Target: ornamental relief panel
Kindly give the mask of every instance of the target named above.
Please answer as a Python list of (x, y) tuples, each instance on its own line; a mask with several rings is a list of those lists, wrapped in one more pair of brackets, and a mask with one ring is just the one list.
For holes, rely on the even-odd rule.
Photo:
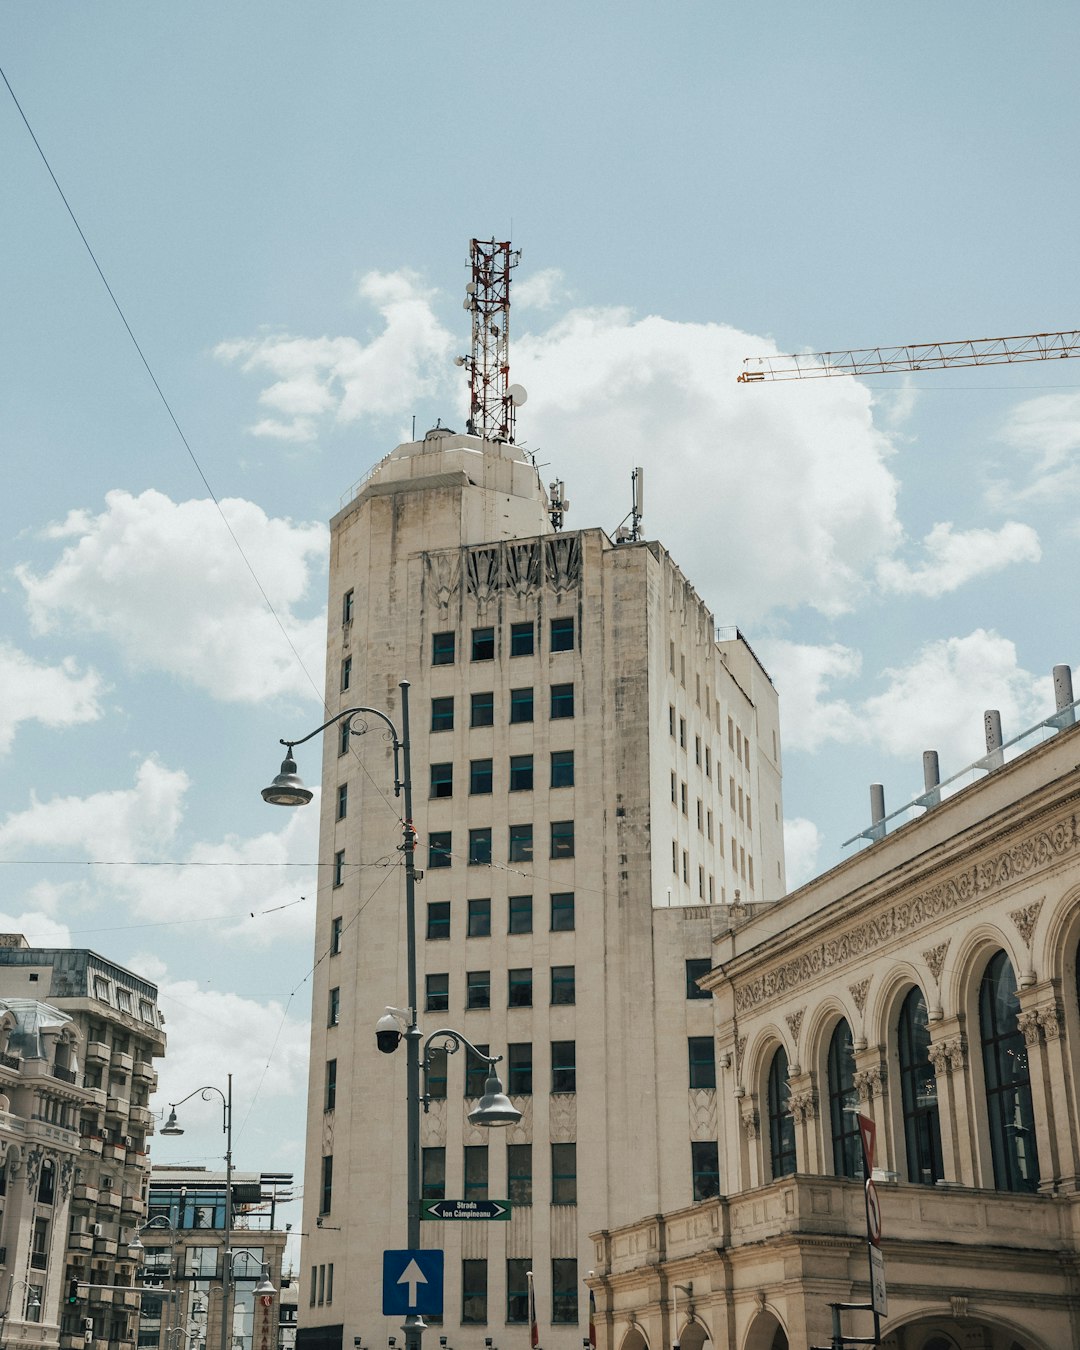
[(1026, 946), (1030, 949), (1032, 937), (1037, 920), (1043, 906), (1045, 897), (1041, 898), (1017, 910), (1009, 912), (1009, 916), (1012, 920)]
[(504, 591), (521, 600), (535, 594), (545, 582), (559, 594), (581, 586), (582, 554), (580, 536), (561, 535), (549, 540), (507, 541), (481, 547), (425, 554), (425, 592), (441, 610), (448, 610), (464, 584), (465, 593), (474, 600), (481, 612)]
[(711, 1141), (717, 1138), (718, 1126), (717, 1122), (716, 1093), (715, 1089), (690, 1089), (688, 1096), (690, 1127), (690, 1138), (694, 1141)]
[(447, 1134), (447, 1125), (446, 1098), (441, 1098), (430, 1101), (428, 1111), (421, 1115), (421, 1144), (425, 1147), (438, 1147), (445, 1146)]

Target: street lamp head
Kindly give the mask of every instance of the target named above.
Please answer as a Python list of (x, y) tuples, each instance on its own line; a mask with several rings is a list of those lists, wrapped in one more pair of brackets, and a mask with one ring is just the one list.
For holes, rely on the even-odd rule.
[(269, 1278), (268, 1273), (264, 1272), (262, 1280), (256, 1285), (253, 1292), (257, 1296), (273, 1295), (277, 1292), (275, 1287)]
[(171, 1107), (169, 1116), (165, 1124), (158, 1133), (167, 1136), (179, 1136), (184, 1134), (183, 1128), (178, 1125), (175, 1107)]
[(266, 803), (287, 806), (300, 806), (308, 804), (313, 798), (313, 791), (305, 787), (297, 772), (297, 765), (292, 753), (292, 747), (289, 746), (280, 771), (271, 784), (262, 790), (261, 794)]
[(521, 1119), (521, 1113), (514, 1107), (509, 1098), (505, 1095), (501, 1081), (489, 1065), (489, 1074), (487, 1078), (484, 1093), (476, 1107), (468, 1113), (468, 1119), (471, 1124), (486, 1127), (503, 1127), (517, 1124)]

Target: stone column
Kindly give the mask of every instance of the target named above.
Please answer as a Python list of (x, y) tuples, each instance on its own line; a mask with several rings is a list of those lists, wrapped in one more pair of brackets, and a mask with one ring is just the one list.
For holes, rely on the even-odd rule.
[(934, 1068), (937, 1082), (943, 1161), (944, 1181), (975, 1185), (975, 1153), (970, 1100), (970, 1076), (967, 1072), (967, 1042), (958, 1018), (950, 1018), (932, 1025), (933, 1038), (929, 1051), (929, 1059)]

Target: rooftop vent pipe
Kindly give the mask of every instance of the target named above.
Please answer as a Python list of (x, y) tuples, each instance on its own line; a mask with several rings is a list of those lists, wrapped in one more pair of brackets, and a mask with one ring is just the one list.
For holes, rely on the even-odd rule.
[(940, 774), (939, 755), (936, 750), (928, 750), (923, 752), (924, 793), (917, 799), (919, 804), (928, 808), (940, 804), (941, 799), (940, 790)]
[(1073, 706), (1074, 698), (1071, 666), (1064, 664), (1053, 666), (1053, 680), (1057, 717), (1054, 722), (1060, 728), (1074, 724), (1076, 715)]
[(982, 766), (991, 771), (998, 769), (1004, 765), (1002, 728), (1000, 710), (985, 710), (984, 715), (984, 720), (986, 755)]
[(879, 840), (885, 836), (885, 803), (884, 788), (882, 784), (870, 784), (871, 828), (867, 836), (873, 840)]

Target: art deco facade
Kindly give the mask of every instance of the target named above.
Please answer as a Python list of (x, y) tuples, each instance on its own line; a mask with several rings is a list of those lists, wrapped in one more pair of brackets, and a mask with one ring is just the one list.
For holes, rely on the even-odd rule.
[[(511, 1200), (509, 1223), (424, 1224), (423, 1243), (446, 1249), (445, 1335), (502, 1337), (527, 1320), (526, 1271), (534, 1271), (542, 1345), (577, 1350), (586, 1329), (590, 1232), (716, 1192), (722, 1146), (713, 1083), (714, 1006), (695, 981), (709, 966), (725, 903), (741, 896), (768, 901), (784, 893), (777, 695), (753, 653), (735, 630), (718, 634), (713, 618), (665, 549), (655, 542), (613, 542), (602, 530), (556, 531), (538, 474), (515, 447), (439, 430), (385, 458), (332, 523), (327, 709), (373, 704), (401, 722), (400, 680), (409, 680), (415, 822), (419, 835), (420, 1016), (426, 1033), (448, 1024), (504, 1058), (500, 1070), (523, 1121), (495, 1134), (471, 1128), (465, 1118), (484, 1076), (464, 1052), (435, 1062), (422, 1135), (425, 1196)], [(385, 1008), (407, 1000), (400, 814), (385, 729), (373, 718), (367, 734), (324, 737), (319, 890), (299, 1344), (335, 1347), (400, 1331), (380, 1310), (381, 1252), (405, 1240), (405, 1062), (376, 1053), (373, 1027)]]
[[(1055, 1350), (1080, 1344), (1080, 1115), (1078, 969), (1080, 942), (1080, 729), (1070, 725), (760, 914), (738, 914), (713, 946), (713, 970), (702, 982), (715, 999), (722, 1195), (696, 1206), (677, 1206), (595, 1234), (593, 1273), (601, 1350), (660, 1350), (678, 1341), (684, 1350), (782, 1350), (830, 1345), (830, 1303), (869, 1298), (866, 1229), (856, 1109), (876, 1121), (877, 1170), (888, 1303), (882, 1345), (889, 1350)], [(848, 1334), (869, 1335), (869, 1314), (844, 1315)]]

